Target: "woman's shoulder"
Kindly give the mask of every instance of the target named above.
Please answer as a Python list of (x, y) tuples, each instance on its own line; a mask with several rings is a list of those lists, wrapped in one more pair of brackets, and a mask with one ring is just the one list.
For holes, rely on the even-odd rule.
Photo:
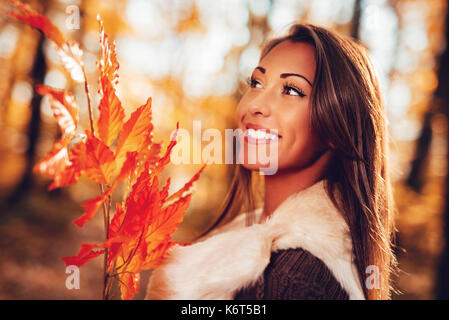
[(349, 299), (347, 292), (343, 289), (338, 281), (332, 274), (328, 267), (318, 258), (308, 251), (301, 248), (295, 248), (293, 249), (284, 249), (272, 253), (269, 264), (265, 270), (263, 282), (256, 284), (252, 287), (242, 290), (236, 294), (235, 299), (243, 299), (296, 300), (345, 300)]
[(267, 268), (265, 277), (268, 282), (267, 284), (271, 288), (267, 291), (273, 293), (273, 299), (285, 297), (289, 299), (348, 299), (348, 295), (326, 265), (318, 258), (308, 251), (300, 248), (282, 250), (272, 253), (270, 263)]

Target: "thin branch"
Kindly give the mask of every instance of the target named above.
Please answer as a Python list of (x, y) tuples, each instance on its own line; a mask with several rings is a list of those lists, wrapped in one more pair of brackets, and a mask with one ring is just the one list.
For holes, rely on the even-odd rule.
[(84, 83), (87, 100), (89, 116), (91, 131), (94, 136), (95, 136), (94, 126), (93, 113), (91, 103), (89, 85), (88, 86), (87, 76), (84, 67), (85, 66), (82, 66), (82, 70), (84, 77)]
[[(84, 84), (88, 107), (90, 124), (91, 132), (95, 136), (94, 122), (91, 102), (90, 95), (90, 91), (84, 66), (82, 66), (82, 70), (84, 78)], [(108, 240), (110, 217), (110, 211), (112, 198), (109, 195), (108, 208), (104, 202), (102, 206), (103, 208), (103, 215), (104, 221), (105, 237), (106, 241)], [(109, 289), (109, 282), (110, 276), (109, 278), (107, 270), (108, 254), (108, 248), (105, 248), (104, 261), (104, 282), (103, 295), (103, 299), (108, 299), (109, 292), (108, 287)], [(104, 194), (104, 184), (99, 184), (101, 194)]]

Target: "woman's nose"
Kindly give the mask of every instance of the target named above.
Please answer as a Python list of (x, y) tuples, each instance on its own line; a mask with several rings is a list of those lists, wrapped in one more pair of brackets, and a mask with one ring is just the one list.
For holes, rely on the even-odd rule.
[(260, 116), (267, 117), (271, 115), (271, 103), (272, 103), (267, 95), (261, 94), (256, 98), (250, 102), (249, 108), (249, 112), (254, 116)]

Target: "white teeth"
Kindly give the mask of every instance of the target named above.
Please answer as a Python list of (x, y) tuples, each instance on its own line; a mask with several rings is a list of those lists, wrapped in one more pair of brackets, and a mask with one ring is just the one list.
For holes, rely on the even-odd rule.
[(273, 141), (278, 140), (278, 136), (275, 134), (268, 133), (263, 130), (256, 130), (249, 128), (246, 132), (247, 135), (255, 139), (262, 139), (271, 140)]

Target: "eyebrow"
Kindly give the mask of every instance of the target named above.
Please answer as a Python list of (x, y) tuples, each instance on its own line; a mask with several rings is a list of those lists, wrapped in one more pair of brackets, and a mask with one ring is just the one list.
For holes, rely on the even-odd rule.
[[(280, 78), (286, 78), (291, 76), (295, 76), (299, 77), (303, 79), (312, 87), (313, 87), (312, 83), (304, 76), (300, 74), (294, 73), (282, 73), (281, 75), (280, 73)], [(266, 73), (266, 69), (262, 67), (259, 66), (254, 69), (258, 70), (264, 74)]]

